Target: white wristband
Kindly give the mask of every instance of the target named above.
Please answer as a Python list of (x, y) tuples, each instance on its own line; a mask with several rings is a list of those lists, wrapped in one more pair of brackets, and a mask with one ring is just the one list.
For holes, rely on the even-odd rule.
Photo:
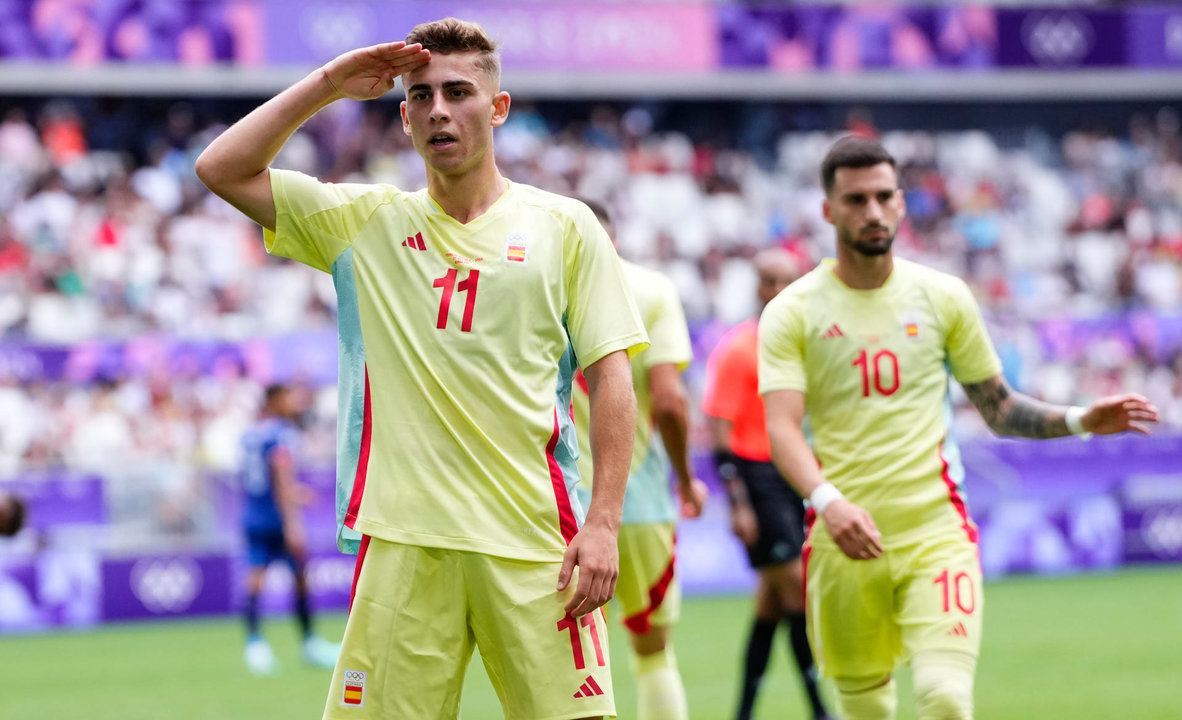
[(1067, 427), (1072, 434), (1079, 436), (1089, 437), (1091, 433), (1085, 430), (1082, 424), (1082, 418), (1088, 408), (1078, 406), (1072, 406), (1067, 409), (1065, 413), (1065, 422)]
[(844, 498), (844, 495), (831, 482), (825, 482), (814, 489), (809, 497), (810, 504), (817, 514), (823, 514), (825, 510), (833, 501)]

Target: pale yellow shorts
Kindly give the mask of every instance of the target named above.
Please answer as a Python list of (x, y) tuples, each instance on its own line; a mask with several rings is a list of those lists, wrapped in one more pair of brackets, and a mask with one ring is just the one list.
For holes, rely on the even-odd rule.
[(885, 552), (876, 560), (851, 560), (834, 546), (806, 547), (805, 560), (807, 617), (810, 637), (821, 674), (830, 677), (857, 678), (883, 676), (919, 652), (933, 650), (962, 652), (977, 658), (980, 647), (983, 612), (982, 576), (977, 546), (964, 538), (940, 538)]
[(620, 527), (618, 541), (620, 570), (615, 593), (623, 615), (623, 623), (632, 633), (643, 634), (648, 632), (655, 626), (671, 627), (680, 618), (681, 596), (680, 584), (675, 573), (675, 523), (653, 523), (649, 524), (625, 524)]
[(561, 563), (520, 561), (475, 553), (398, 544), (367, 537), (363, 541), (353, 601), (323, 718), (358, 720), (454, 720), (458, 716), (465, 673), (476, 645), (508, 720), (559, 720), (615, 715), (606, 624), (600, 609), (577, 620), (567, 616), (563, 608), (576, 587), (577, 575), (562, 593), (555, 590)]

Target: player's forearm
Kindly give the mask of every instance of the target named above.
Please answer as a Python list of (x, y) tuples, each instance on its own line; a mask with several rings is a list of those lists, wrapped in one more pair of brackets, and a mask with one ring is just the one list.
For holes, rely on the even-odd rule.
[(963, 386), (967, 395), (989, 427), (998, 435), (1040, 439), (1062, 437), (1072, 434), (1066, 422), (1067, 407), (1044, 402), (1012, 390), (1000, 375), (987, 381)]
[(219, 135), (202, 153), (197, 160), (195, 169), (198, 176), (212, 191), (224, 197), (233, 190), (235, 184), (254, 177), (266, 171), (285, 143), (298, 128), (318, 111), (340, 97), (327, 80), (323, 69), (318, 69), (260, 106)]
[(684, 396), (664, 408), (654, 412), (654, 420), (671, 464), (683, 491), (688, 488), (693, 477), (689, 459), (689, 418), (688, 401)]
[(636, 414), (635, 396), (633, 392), (630, 365), (626, 354), (621, 351), (608, 356), (583, 370), (588, 383), (590, 406), (590, 437), (592, 454), (595, 459), (592, 498), (587, 514), (587, 523), (601, 523), (618, 532), (634, 441)]
[(817, 461), (798, 424), (786, 422), (769, 423), (768, 427), (772, 459), (777, 469), (802, 498), (809, 498), (816, 488), (827, 482), (818, 466)]

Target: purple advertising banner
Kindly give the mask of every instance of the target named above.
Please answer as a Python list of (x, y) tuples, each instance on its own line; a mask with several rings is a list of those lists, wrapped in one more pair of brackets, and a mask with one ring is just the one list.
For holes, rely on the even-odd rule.
[(34, 475), (27, 474), (13, 480), (0, 480), (0, 490), (12, 493), (22, 498), (27, 506), (27, 526), (41, 533), (53, 527), (73, 525), (102, 525), (107, 520), (103, 484), (100, 478), (93, 476), (81, 476), (62, 473), (43, 473)]
[(337, 344), (335, 332), (330, 329), (297, 333), (238, 343), (223, 341), (193, 341), (161, 336), (143, 336), (126, 342), (110, 341), (93, 341), (67, 347), (6, 342), (0, 345), (0, 377), (10, 376), (24, 382), (65, 380), (75, 384), (132, 377), (147, 377), (155, 373), (163, 373), (175, 378), (194, 378), (200, 376), (231, 378), (244, 374), (261, 382), (280, 380), (298, 380), (314, 385), (334, 384), (337, 379)]
[(779, 73), (850, 72), (861, 70), (930, 71), (970, 71), (997, 68), (1064, 69), (1090, 67), (1165, 68), (1182, 66), (1182, 11), (1163, 4), (1105, 10), (1076, 10), (1062, 7), (1000, 9), (981, 3), (911, 4), (889, 2), (803, 5), (786, 3), (595, 1), (572, 2), (448, 0), (442, 2), (369, 0), (175, 0), (166, 3), (137, 0), (18, 0), (0, 3), (0, 58), (65, 62), (81, 67), (105, 63), (172, 64), (198, 68), (216, 63), (250, 67), (318, 64), (349, 49), (402, 38), (414, 24), (451, 15), (480, 22), (500, 41), (506, 69), (546, 72), (563, 71), (707, 72), (730, 68), (769, 69)]
[(713, 7), (704, 3), (671, 3), (617, 2), (612, 3), (411, 1), (393, 3), (376, 0), (343, 3), (327, 0), (294, 0), (266, 4), (268, 61), (277, 64), (319, 63), (349, 49), (400, 39), (416, 24), (452, 15), (481, 23), (501, 44), (502, 64), (506, 69), (607, 71), (611, 70), (678, 71), (711, 70), (717, 65), (717, 44)]
[(237, 608), (232, 601), (235, 584), (240, 576), (234, 573), (230, 556), (223, 554), (166, 554), (106, 560), (102, 564), (102, 587), (101, 618), (106, 621), (198, 615), (225, 614)]

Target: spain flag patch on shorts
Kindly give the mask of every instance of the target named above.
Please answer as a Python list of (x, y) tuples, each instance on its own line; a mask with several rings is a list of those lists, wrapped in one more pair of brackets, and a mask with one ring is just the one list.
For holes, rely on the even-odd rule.
[(345, 670), (342, 685), (342, 689), (341, 704), (346, 706), (363, 707), (365, 698), (367, 672), (363, 671), (353, 670)]

